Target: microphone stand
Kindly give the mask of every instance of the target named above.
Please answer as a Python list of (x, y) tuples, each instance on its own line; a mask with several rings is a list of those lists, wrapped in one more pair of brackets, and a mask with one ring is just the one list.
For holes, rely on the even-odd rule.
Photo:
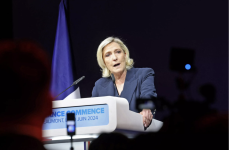
[(115, 87), (118, 94), (120, 96), (116, 85), (115, 82), (115, 78), (113, 74), (111, 74), (111, 78)]
[(70, 150), (74, 150), (73, 143), (72, 134), (71, 136), (71, 145)]

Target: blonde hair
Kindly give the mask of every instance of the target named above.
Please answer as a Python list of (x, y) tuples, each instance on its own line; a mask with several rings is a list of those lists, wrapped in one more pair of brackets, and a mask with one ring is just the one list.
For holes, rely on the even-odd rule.
[(114, 37), (109, 37), (107, 38), (101, 42), (97, 50), (97, 59), (98, 63), (102, 70), (101, 69), (102, 73), (102, 77), (108, 77), (112, 74), (111, 73), (106, 66), (103, 59), (103, 48), (110, 43), (115, 42), (120, 45), (121, 49), (126, 53), (126, 69), (128, 70), (132, 68), (134, 63), (133, 61), (134, 60), (129, 57), (129, 51), (125, 44), (118, 38)]

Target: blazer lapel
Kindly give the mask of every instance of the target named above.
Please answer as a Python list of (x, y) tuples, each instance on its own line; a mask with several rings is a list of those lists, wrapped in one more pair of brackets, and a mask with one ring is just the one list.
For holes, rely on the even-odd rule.
[(129, 102), (130, 105), (132, 98), (132, 97), (137, 86), (137, 78), (135, 78), (134, 68), (129, 70), (128, 69), (124, 85), (124, 88), (121, 94), (121, 98), (122, 97), (126, 98)]
[(115, 96), (115, 90), (114, 85), (111, 79), (110, 78), (106, 78), (108, 79), (102, 84), (101, 85), (101, 89), (99, 90), (100, 92), (100, 96)]

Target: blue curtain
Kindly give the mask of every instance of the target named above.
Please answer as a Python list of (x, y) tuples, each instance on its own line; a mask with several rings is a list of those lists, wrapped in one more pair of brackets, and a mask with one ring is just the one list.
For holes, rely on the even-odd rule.
[[(66, 15), (67, 9), (67, 0), (62, 0), (59, 5), (59, 13), (57, 27), (53, 54), (52, 65), (52, 75), (51, 90), (52, 94), (54, 97), (63, 91), (71, 85), (74, 81), (75, 80), (73, 72), (72, 54), (71, 50), (69, 33), (68, 26), (67, 13)], [(56, 98), (58, 100), (62, 100), (71, 93), (76, 90), (77, 86), (75, 85)]]

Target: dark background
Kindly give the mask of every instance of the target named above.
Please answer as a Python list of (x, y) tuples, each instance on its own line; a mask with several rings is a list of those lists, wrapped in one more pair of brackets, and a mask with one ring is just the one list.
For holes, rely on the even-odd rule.
[[(77, 78), (83, 76), (87, 76), (80, 84), (81, 97), (90, 97), (95, 81), (101, 77), (101, 72), (96, 59), (96, 54), (97, 48), (101, 41), (110, 36), (116, 36), (122, 39), (126, 44), (130, 51), (130, 57), (134, 59), (134, 67), (150, 67), (154, 69), (155, 73), (155, 83), (157, 91), (159, 97), (163, 97), (171, 103), (176, 101), (180, 93), (176, 85), (175, 78), (179, 76), (179, 72), (169, 70), (170, 51), (172, 47), (195, 49), (195, 55), (194, 64), (198, 70), (194, 77), (189, 87), (185, 92), (185, 98), (190, 101), (203, 101), (204, 99), (200, 94), (198, 88), (205, 83), (210, 83), (216, 87), (216, 101), (211, 106), (222, 112), (228, 111), (228, 42), (228, 20), (227, 1), (223, 0), (219, 0), (215, 1), (211, 0), (146, 0), (139, 1), (125, 0), (88, 0), (84, 1), (70, 0), (69, 5), (70, 33), (76, 69), (77, 71)], [(1, 6), (1, 39), (8, 38), (25, 38), (34, 40), (40, 43), (47, 51), (51, 59), (53, 50), (58, 14), (59, 0), (7, 0)], [(190, 79), (193, 73), (184, 73), (183, 76), (185, 81)]]

